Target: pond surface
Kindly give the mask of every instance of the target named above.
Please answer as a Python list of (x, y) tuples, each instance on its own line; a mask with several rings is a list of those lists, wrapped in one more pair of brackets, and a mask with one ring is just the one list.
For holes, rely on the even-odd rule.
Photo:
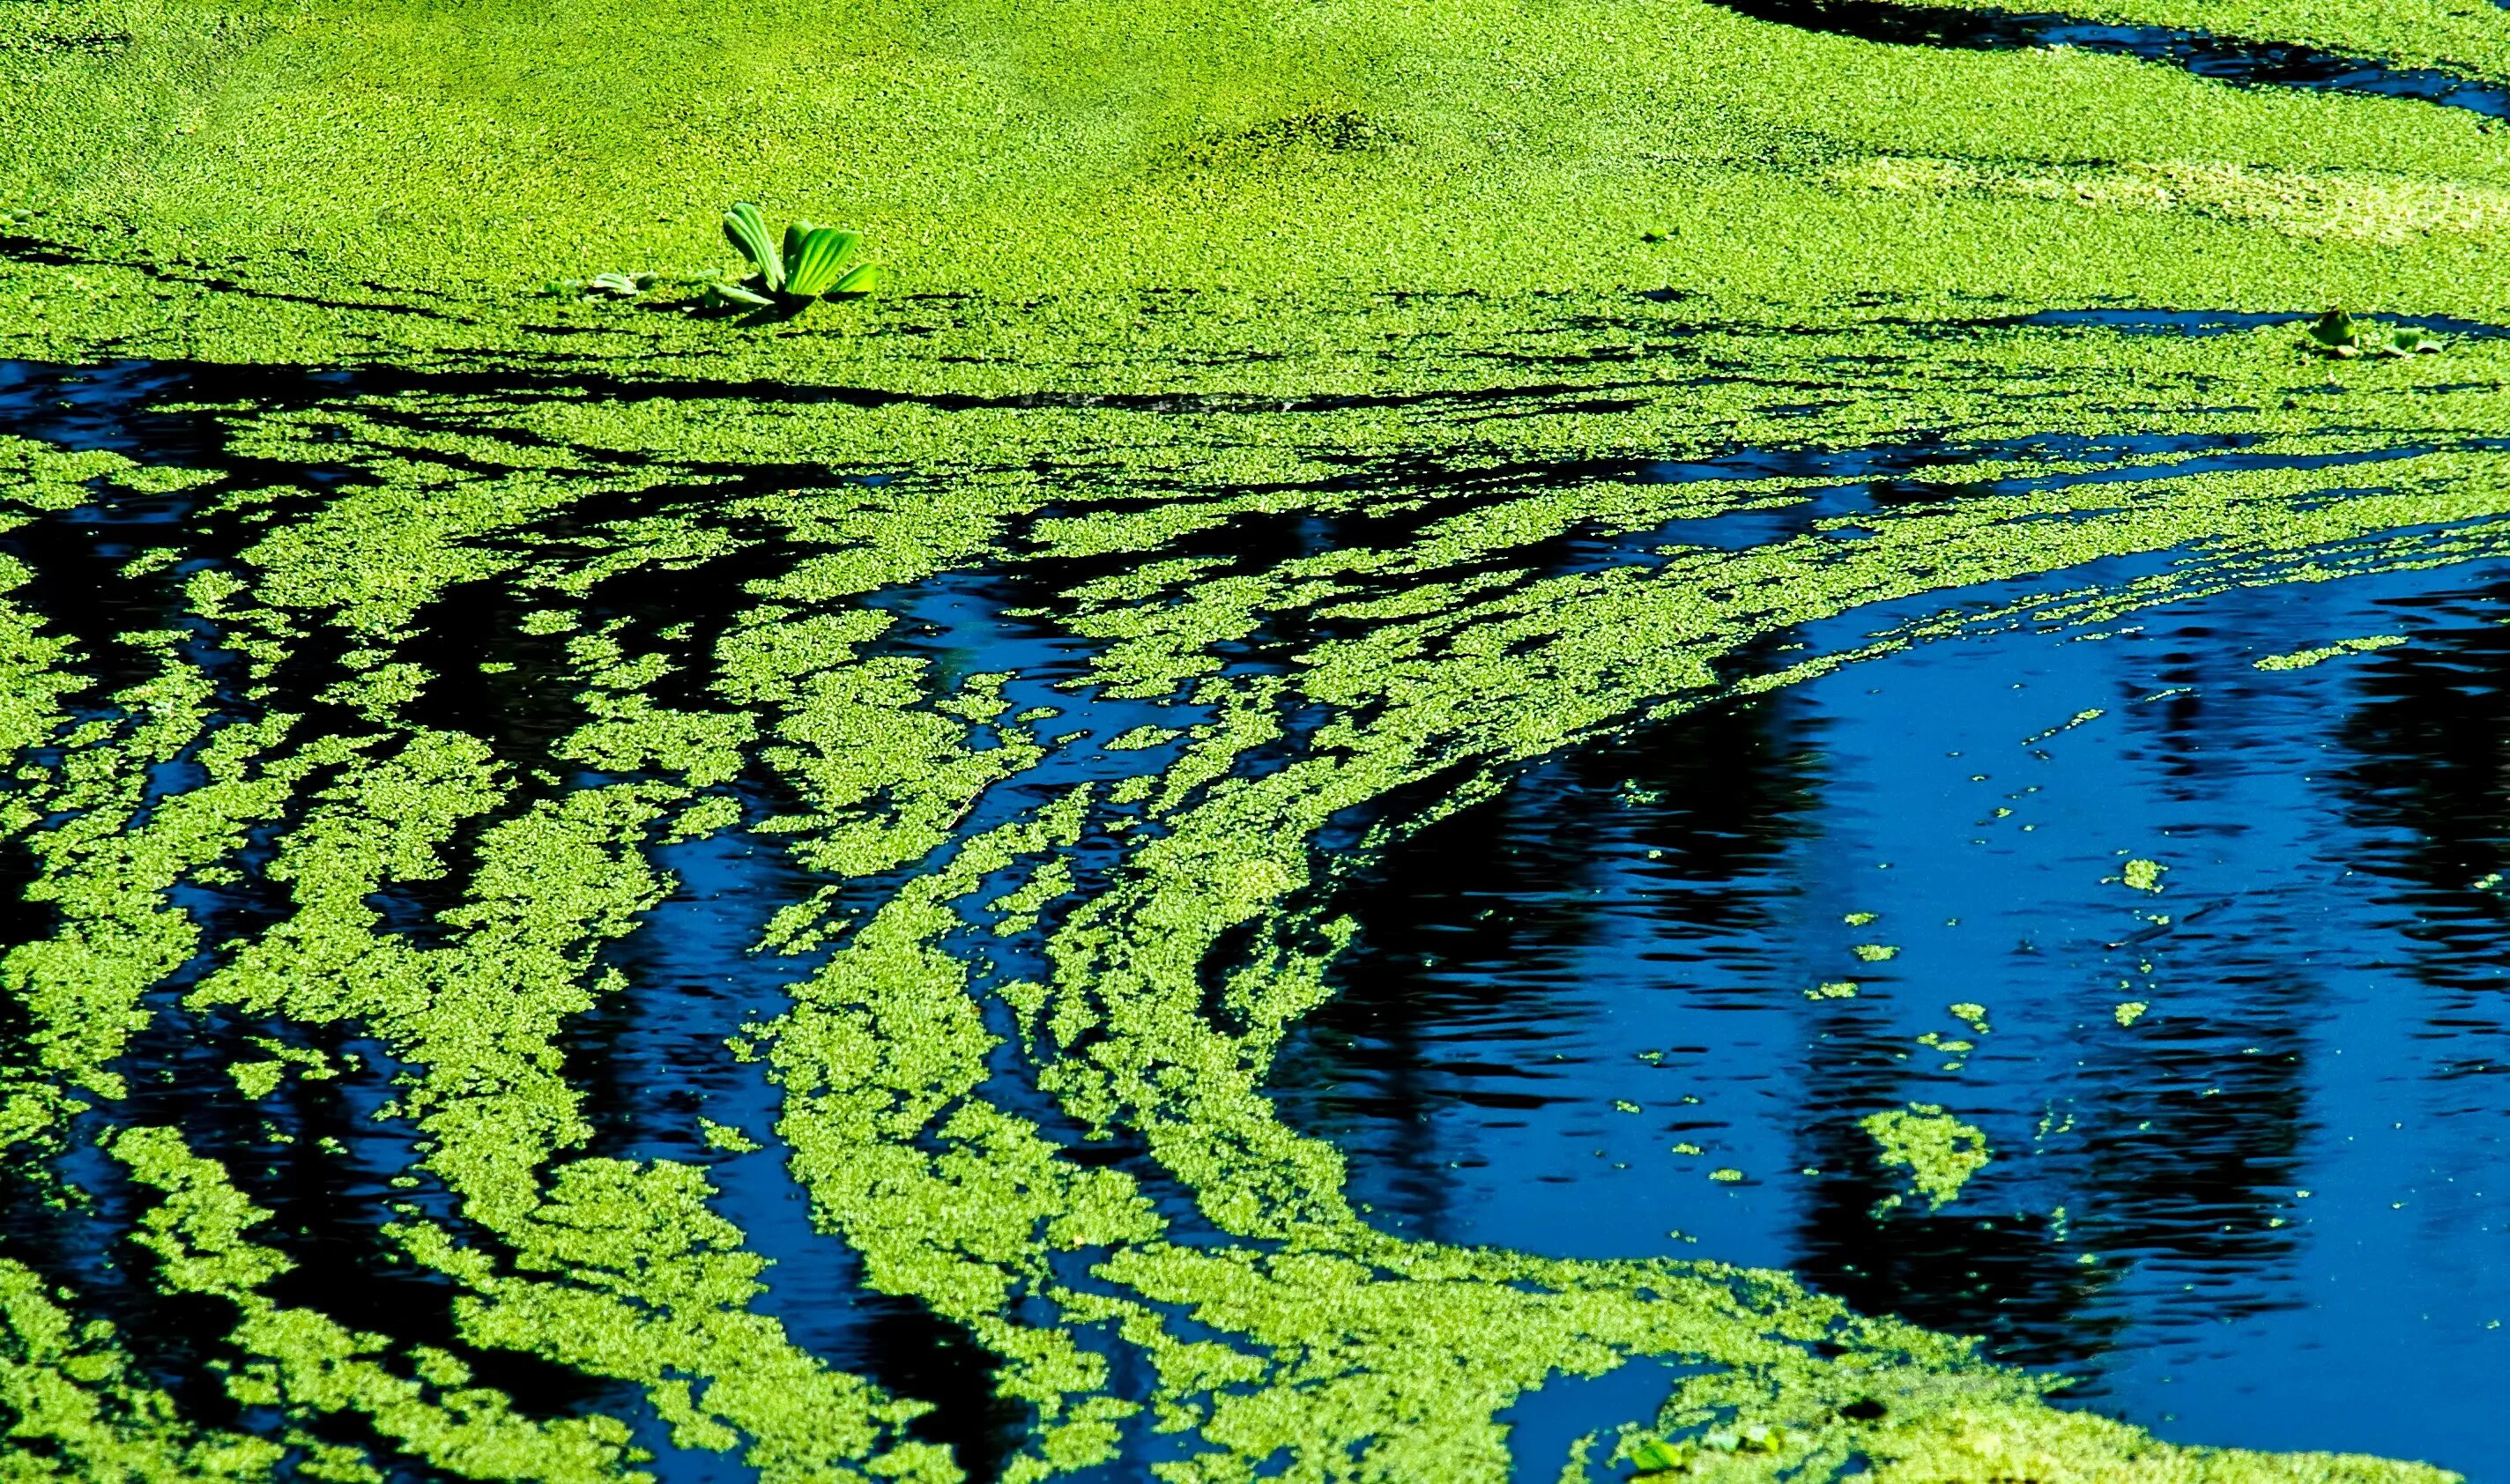
[[(1532, 770), (1505, 795), (1425, 830), (1348, 891), (1363, 934), (1275, 1079), (1290, 1118), (1353, 1151), (1354, 1190), (1392, 1228), (1447, 1239), (1598, 1257), (1695, 1249), (1798, 1272), (1863, 1306), (1988, 1339), (1994, 1352), (2074, 1379), (2067, 1396), (2183, 1437), (2436, 1457), (2480, 1477), (2510, 1442), (2492, 1380), (2510, 1366), (2510, 991), (2502, 714), (2510, 700), (2510, 569), (2482, 565), (2192, 601), (2096, 628), (1981, 633), (1870, 661), (1758, 703), (1681, 719)], [(1984, 1130), (1994, 1157), (1941, 1211), (1873, 1209), (1903, 1187), (1859, 1121), (1907, 1102), (1938, 1105)], [(2257, 661), (2373, 634), (2403, 642), (2281, 670)], [(2131, 857), (2163, 865), (2155, 892), (2120, 879)]]
[[(661, 464), (552, 436), (544, 387), (141, 366), (0, 368), (0, 417), (21, 441), (7, 530), (18, 758), (0, 911), (12, 1165), (0, 1239), (19, 1337), (95, 1318), (72, 1364), (28, 1340), (14, 1354), (118, 1419), (113, 1447), (349, 1478), (818, 1478), (864, 1457), (916, 1480), (1259, 1478), (1303, 1458), (1323, 1476), (1550, 1479), (1631, 1431), (1771, 1419), (1802, 1477), (1850, 1477), (1935, 1414), (2062, 1428), (1945, 1334), (2173, 1443), (2429, 1458), (2482, 1481), (2510, 1439), (2488, 1379), (2510, 1369), (2510, 563), (2486, 518), (2410, 509), (2370, 540), (2111, 542), (1995, 567), (2050, 524), (2252, 481), (2305, 481), (2272, 518), (2391, 493), (2419, 460), (2499, 451), (2446, 435), (2339, 449), (2263, 433), (2077, 432), (1872, 447), (1684, 447), (1437, 479), (1399, 460), (1268, 486), (1173, 471), (1102, 489), (1085, 459), (973, 541), (988, 485), (802, 455)], [(1723, 583), (1773, 593), (1759, 622), (1703, 630), (1691, 604)], [(1864, 562), (1878, 575), (1814, 600), (1819, 574)]]

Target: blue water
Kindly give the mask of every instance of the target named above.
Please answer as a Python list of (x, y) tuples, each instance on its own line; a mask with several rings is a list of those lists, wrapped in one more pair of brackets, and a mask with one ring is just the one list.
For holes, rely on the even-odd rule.
[[(1287, 1114), (1349, 1150), (1359, 1195), (1390, 1230), (1569, 1255), (1689, 1254), (1788, 1269), (1863, 1306), (1987, 1338), (1993, 1352), (2076, 1379), (2073, 1396), (2184, 1441), (2425, 1456), (2486, 1480), (2510, 1444), (2492, 1379), (2510, 1372), (2510, 886), (2475, 884), (2510, 864), (2510, 570), (2466, 568), (2236, 592), (2083, 631), (2010, 631), (1937, 643), (1537, 768), (1504, 797), (1430, 828), (1344, 894), (1364, 936), (1339, 973), (1344, 995), (1296, 1037), (1276, 1082)], [(1912, 1102), (1937, 1104), (1986, 1131), (1995, 1161), (1942, 1212), (1871, 1210), (1894, 1186), (1856, 1121)], [(2259, 671), (2258, 658), (2375, 634), (2410, 642), (2296, 670)], [(2117, 879), (2135, 857), (2166, 864), (2158, 894)], [(1985, 1037), (1946, 1011), (1959, 1001), (1986, 1007)], [(1806, 999), (1824, 981), (1855, 981), (1855, 998)], [(1977, 1045), (1950, 1053), (1918, 1043), (1928, 1034)]]
[[(1991, 1353), (2073, 1379), (2072, 1397), (2186, 1441), (2420, 1456), (2497, 1481), (2510, 1428), (2490, 1379), (2510, 1373), (2510, 565), (2479, 564), (2232, 592), (2080, 629), (2008, 624), (1859, 664), (1749, 703), (1725, 703), (1530, 767), (1505, 792), (1343, 874), (1336, 903), (1362, 925), (1328, 1003), (1286, 1045), (1273, 1085), (1286, 1118), (1348, 1150), (1356, 1196), (1388, 1230), (1570, 1256), (1680, 1255), (1781, 1267), (1864, 1308), (1984, 1338)], [(630, 984), (567, 1029), (568, 1071), (589, 1089), (597, 1154), (704, 1162), (727, 1215), (774, 1265), (759, 1305), (813, 1352), (936, 1408), (919, 1427), (987, 1480), (1025, 1429), (967, 1331), (863, 1286), (857, 1263), (814, 1224), (773, 1140), (782, 1091), (723, 1049), (816, 961), (751, 953), (770, 915), (825, 884), (747, 828), (654, 849), (676, 889), (605, 956)], [(234, 1167), (304, 1266), (293, 1298), (408, 1339), (454, 1345), (445, 1282), (382, 1264), (390, 1200), (455, 1222), (440, 1188), (383, 1183), (413, 1161), (406, 1125), (375, 1118), (395, 1068), (377, 1044), (342, 1040), (363, 1072), (247, 1104), (222, 1073), (252, 1025), (181, 1010), (182, 978), (156, 993), (127, 1118), (170, 1122)], [(1665, 545), (1748, 547), (1896, 505), (2119, 478), (2019, 465), (2160, 459), (2182, 474), (2265, 460), (2237, 436), (2099, 440), (2054, 436), (2007, 444), (1726, 454), (1646, 467), (1665, 481), (1808, 476), (1803, 500), (1612, 537), (1578, 531), (1517, 556), (1562, 571), (1638, 563)], [(1119, 732), (1207, 719), (1188, 696), (1117, 699), (1084, 683), (1091, 652), (1041, 614), (1073, 574), (1012, 568), (957, 574), (878, 597), (899, 620), (886, 642), (953, 676), (1003, 670), (1050, 755), (970, 812), (973, 831), (1072, 785), (1163, 769), (1175, 746), (1109, 753)], [(38, 572), (23, 595), (86, 644), (108, 679), (138, 662), (113, 635), (175, 621), (181, 577), (250, 538), (169, 499), (74, 510), (8, 537)], [(86, 1293), (186, 1405), (216, 1403), (201, 1362), (218, 1331), (113, 1265), (133, 1212), (108, 1162), (85, 1151), (64, 1165), (94, 1205), (14, 1204), (0, 1239)], [(345, 472), (229, 459), (209, 417), (148, 410), (186, 389), (179, 373), (134, 363), (78, 379), (0, 365), (0, 402), (31, 436), (207, 465), (318, 500)], [(413, 653), (448, 673), (509, 661), (508, 678), (430, 702), (526, 774), (571, 722), (555, 650), (513, 631), (520, 598), (482, 587), (433, 612)], [(1875, 1209), (1900, 1188), (1857, 1121), (1915, 1101), (1941, 1106), (1986, 1131), (1995, 1159), (1945, 1209)], [(1572, 1438), (1650, 1413), (1675, 1373), (1642, 1364), (1536, 1392), (1511, 1409), (1523, 1479), (1549, 1482)], [(739, 1459), (677, 1448), (632, 1390), (475, 1352), (484, 1378), (548, 1413), (596, 1406), (636, 1416), (668, 1480), (747, 1478)], [(596, 589), (595, 618), (709, 628), (748, 600), (734, 573), (647, 571)], [(1401, 535), (1397, 507), (1236, 521), (1208, 535), (1254, 566)], [(1939, 610), (1934, 593), (1771, 639), (1752, 666), (1856, 648), (1890, 622)], [(216, 940), (267, 925), (272, 899), (184, 887)], [(1232, 668), (1290, 667), (1316, 633), (1277, 628), (1231, 642)], [(2258, 670), (2258, 659), (2376, 634), (2406, 642), (2293, 670)], [(182, 532), (196, 556), (144, 583), (118, 576), (133, 551)], [(1196, 1215), (1137, 1146), (1109, 1148), (1184, 1227)], [(274, 375), (244, 389), (278, 405), (340, 393), (323, 374)], [(422, 937), (443, 904), (416, 885), (376, 904)], [(1144, 1435), (1091, 1481), (1146, 1480), (1166, 1440)], [(1041, 972), (1031, 933), (985, 944), (996, 976)], [(2088, 587), (2166, 570), (2164, 552), (2070, 573)], [(192, 621), (191, 657), (231, 680), (214, 626)], [(51, 921), (0, 896), (0, 934), (31, 937)], [(745, 1154), (704, 1145), (699, 1116), (770, 1146)], [(1122, 865), (1114, 845), (1075, 860), (1084, 891)], [(2118, 879), (2136, 857), (2165, 864), (2157, 894)], [(780, 810), (765, 782), (742, 780), (749, 822)], [(848, 883), (841, 903), (870, 906), (897, 880)], [(1947, 1010), (1960, 1001), (1986, 1008), (1984, 1036)], [(1297, 736), (1244, 764), (1269, 769), (1305, 742)], [(304, 1154), (324, 1133), (351, 1151), (330, 1162)], [(1045, 1098), (1017, 1110), (1068, 1135)], [(1985, 453), (1997, 479), (1951, 483)], [(1961, 593), (1984, 608), (2023, 589)], [(198, 782), (179, 759), (160, 787)]]

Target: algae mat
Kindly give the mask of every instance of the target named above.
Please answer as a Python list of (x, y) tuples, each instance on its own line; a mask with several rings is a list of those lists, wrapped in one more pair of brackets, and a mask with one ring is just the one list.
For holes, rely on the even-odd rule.
[[(1351, 1197), (1368, 1157), (1284, 1121), (1275, 1074), (1369, 930), (1351, 894), (1376, 861), (1555, 759), (1997, 626), (2096, 627), (2171, 605), (2491, 561), (2510, 540), (2498, 247), (2505, 161), (2484, 108), (2510, 15), (2323, 3), (2249, 5), (2207, 45), (2293, 43), (2363, 59), (2344, 87), (2218, 82), (2169, 49), (1929, 47), (1705, 5), (896, 7), (194, 4), (23, 0), (0, 10), (0, 457), (7, 861), (0, 1477), (90, 1479), (1477, 1479), (1626, 1476), (1647, 1435), (1676, 1478), (2326, 1480), (2448, 1477), (2369, 1458), (2218, 1451), (2049, 1402), (2045, 1378), (1788, 1275), (1690, 1251), (1582, 1259), (1407, 1235)], [(686, 314), (730, 196), (864, 226), (894, 292), (775, 323)], [(1912, 1211), (1993, 1176), (1993, 1141), (1940, 1103), (1867, 1109)], [(1510, 1445), (1524, 1399), (1654, 1360), (1661, 1393), (1540, 1457)], [(2296, 323), (2332, 298), (2439, 330), (2442, 355), (2337, 363), (2302, 350)], [(663, 276), (633, 304), (539, 298), (542, 281), (613, 270)], [(2382, 95), (2379, 68), (2448, 74), (2459, 94)]]

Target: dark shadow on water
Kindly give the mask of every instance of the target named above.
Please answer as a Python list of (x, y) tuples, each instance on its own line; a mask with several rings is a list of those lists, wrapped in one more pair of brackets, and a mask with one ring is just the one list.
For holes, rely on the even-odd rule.
[(2177, 66), (2198, 77), (2252, 87), (2284, 87), (2419, 100), (2496, 117), (2510, 116), (2510, 91), (2433, 69), (2400, 68), (2374, 58), (2346, 56), (2303, 45), (2228, 37), (2184, 28), (2090, 22), (2061, 15), (1903, 3), (1893, 0), (1717, 0), (1728, 8), (1753, 19), (1888, 44), (1982, 51), (2025, 50), (2064, 46)]
[[(2248, 332), (2267, 325), (2291, 325), (2298, 343), (2301, 332), (2317, 318), (2317, 310), (2308, 314), (2092, 307), (2046, 311), (1972, 323), (1983, 325), (2094, 329), (2128, 334), (2200, 337)], [(2435, 334), (2472, 339), (2495, 339), (2510, 335), (2510, 327), (2454, 317), (2362, 313), (2352, 316), (2356, 321), (2398, 326), (2419, 327)]]

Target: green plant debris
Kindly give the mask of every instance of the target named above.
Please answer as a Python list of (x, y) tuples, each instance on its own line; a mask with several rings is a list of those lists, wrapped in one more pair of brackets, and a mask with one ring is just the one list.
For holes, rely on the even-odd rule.
[(2116, 1024), (2122, 1028), (2133, 1026), (2150, 1008), (2149, 1002), (2140, 1001), (2121, 1002), (2113, 1008), (2112, 1016)]
[(1869, 964), (1886, 962), (1896, 957), (1899, 949), (1894, 945), (1869, 943), (1854, 945), (1851, 951), (1858, 960)]
[(2269, 671), (2306, 668), (2350, 654), (2373, 652), (2405, 644), (2409, 641), (2404, 635), (2375, 635), (2337, 641), (2329, 645), (2262, 658), (2252, 663), (2255, 668)]
[(2118, 881), (2132, 890), (2157, 894), (2163, 890), (2161, 877), (2170, 868), (2165, 864), (2149, 858), (2129, 858), (2123, 865)]
[[(2024, 740), (2025, 745), (2034, 745), (2101, 718), (2107, 713), (2102, 708), (2087, 708), (2076, 713), (2065, 721)], [(2008, 812), (1999, 810), (1999, 816)]]
[(1983, 1132), (1931, 1104), (1913, 1103), (1902, 1109), (1889, 1110), (1865, 1117), (1857, 1124), (1876, 1142), (1883, 1167), (1906, 1170), (1911, 1192), (1887, 1196), (1874, 1207), (1878, 1216), (1902, 1205), (1910, 1193), (1924, 1199), (1929, 1210), (1939, 1210), (1958, 1197), (1966, 1182), (1993, 1158)]
[(2340, 308), (2331, 309), (2310, 325), (2304, 342), (2311, 350), (2334, 359), (2344, 360), (2364, 356), (2401, 358), (2416, 354), (2436, 354), (2444, 348), (2440, 339), (2423, 330), (2410, 326), (2384, 328), (2362, 324)]

